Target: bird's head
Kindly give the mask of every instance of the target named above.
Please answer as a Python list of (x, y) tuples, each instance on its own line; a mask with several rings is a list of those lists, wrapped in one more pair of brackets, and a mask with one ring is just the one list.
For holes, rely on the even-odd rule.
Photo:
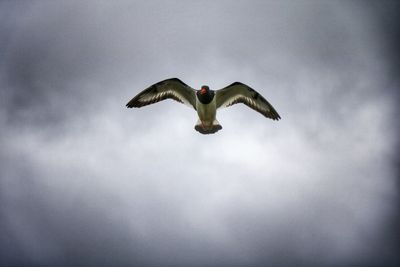
[(215, 94), (213, 90), (210, 90), (208, 86), (204, 85), (203, 85), (200, 90), (197, 91), (197, 97), (201, 103), (205, 104), (209, 104), (213, 99)]
[(205, 85), (203, 85), (200, 90), (200, 94), (203, 95), (204, 95), (209, 92), (209, 87)]

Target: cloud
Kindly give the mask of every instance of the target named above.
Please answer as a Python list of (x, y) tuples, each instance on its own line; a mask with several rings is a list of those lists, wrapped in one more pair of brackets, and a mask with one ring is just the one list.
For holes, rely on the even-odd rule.
[[(391, 65), (387, 55), (381, 52), (386, 40), (373, 27), (380, 27), (373, 12), (357, 3), (277, 2), (149, 2), (94, 3), (64, 2), (2, 3), (2, 25), (0, 50), (3, 59), (0, 64), (1, 107), (0, 228), (1, 263), (5, 265), (60, 265), (235, 266), (257, 265), (294, 266), (362, 265), (368, 263), (394, 266), (398, 262), (396, 238), (390, 236), (390, 225), (396, 218), (398, 191), (394, 165), (398, 128), (396, 124), (396, 93), (388, 86), (395, 81), (389, 73)], [(279, 122), (268, 121), (243, 105), (219, 111), (218, 119), (224, 128), (217, 135), (203, 136), (193, 130), (197, 115), (185, 106), (167, 101), (141, 109), (129, 110), (123, 106), (131, 97), (154, 82), (176, 75), (195, 88), (207, 83), (214, 90), (237, 80), (247, 83), (264, 95), (283, 117)]]

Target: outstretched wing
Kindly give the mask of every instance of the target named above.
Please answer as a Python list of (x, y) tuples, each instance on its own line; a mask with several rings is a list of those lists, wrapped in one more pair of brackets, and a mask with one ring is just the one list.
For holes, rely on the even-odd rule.
[(144, 90), (129, 101), (126, 105), (129, 108), (135, 107), (137, 108), (158, 102), (169, 98), (175, 100), (195, 109), (196, 109), (196, 91), (192, 88), (177, 78), (171, 78), (159, 82), (151, 86)]
[(275, 120), (279, 120), (280, 116), (269, 102), (261, 95), (256, 91), (250, 87), (240, 82), (236, 82), (222, 89), (216, 91), (216, 104), (217, 108), (228, 107), (237, 103), (242, 103), (255, 110), (263, 115), (268, 118)]

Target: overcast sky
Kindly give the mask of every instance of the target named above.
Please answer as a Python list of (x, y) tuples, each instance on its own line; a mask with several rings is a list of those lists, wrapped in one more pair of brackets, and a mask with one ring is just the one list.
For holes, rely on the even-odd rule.
[[(368, 264), (383, 266), (399, 266), (399, 167), (398, 72), (400, 64), (396, 43), (399, 39), (398, 3), (384, 1), (32, 1), (1, 1), (0, 6), (0, 266), (364, 266)], [(124, 107), (131, 98), (151, 84), (170, 77), (177, 77), (196, 89), (205, 84), (217, 90), (235, 81), (246, 83), (262, 94), (276, 109), (283, 119), (278, 122), (269, 120), (242, 104), (218, 111), (217, 117), (224, 129), (213, 135), (201, 135), (193, 129), (197, 119), (195, 111), (170, 99), (138, 110)]]

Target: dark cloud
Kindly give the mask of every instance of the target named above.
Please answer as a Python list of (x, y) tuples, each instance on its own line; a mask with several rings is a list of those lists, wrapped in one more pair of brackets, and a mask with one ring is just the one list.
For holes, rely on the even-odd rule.
[(400, 41), (400, 21), (397, 15), (400, 10), (400, 5), (395, 1), (386, 1), (379, 3), (372, 1), (367, 5), (371, 10), (369, 11), (375, 15), (376, 25), (382, 39), (382, 43), (384, 48), (384, 53), (388, 61), (391, 68), (391, 74), (395, 77), (397, 76), (400, 70), (400, 55), (397, 48)]
[[(240, 1), (194, 2), (121, 2), (114, 4), (103, 2), (6, 2), (0, 3), (0, 146), (0, 265), (9, 266), (266, 266), (363, 266), (367, 265), (395, 266), (399, 264), (399, 243), (398, 122), (397, 118), (398, 26), (397, 2), (344, 2), (322, 3), (317, 1), (289, 2)], [(284, 118), (279, 123), (269, 122), (243, 105), (219, 111), (218, 117), (224, 129), (214, 136), (201, 136), (193, 130), (197, 114), (183, 106), (167, 101), (138, 110), (126, 110), (123, 105), (134, 95), (147, 86), (162, 79), (177, 76), (195, 88), (207, 83), (212, 88), (220, 88), (235, 81), (247, 82), (266, 97)]]
[[(385, 1), (379, 4), (376, 2), (371, 1), (369, 4), (370, 12), (374, 14), (374, 18), (381, 38), (383, 52), (387, 60), (388, 72), (388, 77), (386, 87), (386, 93), (389, 92), (394, 99), (398, 102), (400, 101), (400, 81), (399, 77), (400, 69), (400, 53), (397, 48), (400, 46), (400, 20), (397, 15), (400, 11), (400, 4), (396, 1)], [(399, 249), (400, 247), (400, 228), (398, 227), (400, 224), (400, 206), (398, 206), (396, 210), (388, 222), (386, 235), (382, 237), (387, 239), (390, 245)], [(391, 162), (396, 170), (397, 176), (396, 187), (398, 192), (400, 192), (400, 158), (398, 154), (400, 150), (400, 143), (398, 138), (391, 157)], [(397, 108), (395, 114), (391, 114), (394, 116), (393, 123), (397, 128), (398, 133), (400, 130), (400, 122), (396, 119), (399, 109)], [(398, 252), (394, 251), (389, 253), (388, 257), (397, 258), (396, 264), (400, 263)], [(396, 200), (397, 202), (400, 197), (398, 193)]]

